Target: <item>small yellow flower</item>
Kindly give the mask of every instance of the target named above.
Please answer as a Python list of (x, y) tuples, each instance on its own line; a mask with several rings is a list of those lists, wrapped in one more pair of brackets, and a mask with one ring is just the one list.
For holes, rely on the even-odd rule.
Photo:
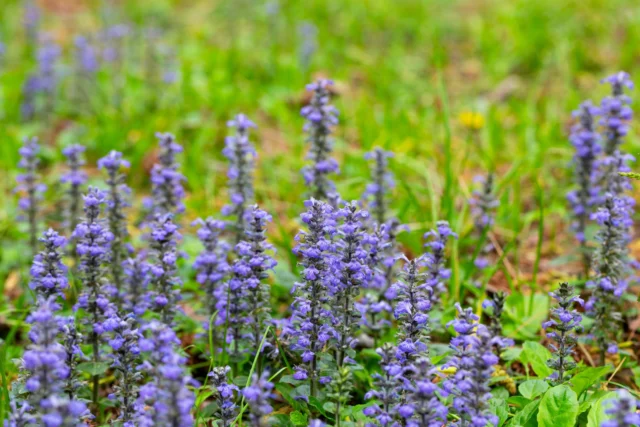
[(473, 131), (477, 131), (481, 129), (484, 125), (484, 120), (483, 116), (479, 113), (471, 111), (463, 111), (459, 116), (459, 120), (463, 127)]

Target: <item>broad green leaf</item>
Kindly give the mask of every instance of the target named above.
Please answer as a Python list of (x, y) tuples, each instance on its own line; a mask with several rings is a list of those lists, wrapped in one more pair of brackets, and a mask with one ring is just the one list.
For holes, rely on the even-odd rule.
[(271, 421), (270, 425), (272, 426), (279, 427), (292, 427), (294, 426), (291, 421), (288, 415), (282, 414), (277, 414), (270, 417)]
[(603, 395), (592, 404), (587, 417), (587, 427), (598, 427), (608, 418), (605, 411), (609, 404), (608, 401), (614, 397), (615, 397), (615, 392), (609, 392)]
[(593, 385), (600, 381), (603, 376), (604, 375), (611, 371), (612, 367), (610, 366), (602, 366), (600, 367), (589, 367), (583, 370), (571, 378), (570, 382), (574, 391), (579, 396), (586, 390)]
[(539, 410), (540, 400), (536, 400), (529, 403), (520, 411), (514, 416), (509, 424), (510, 427), (537, 427), (537, 415)]
[(517, 409), (522, 409), (531, 402), (530, 400), (522, 396), (512, 396), (507, 399), (507, 403), (509, 403), (509, 404)]
[(494, 399), (490, 399), (489, 404), (491, 412), (498, 416), (499, 420), (498, 427), (502, 426), (508, 417), (509, 413), (507, 407), (508, 409), (505, 399), (492, 398)]
[(109, 368), (111, 364), (107, 362), (85, 362), (78, 364), (77, 369), (82, 372), (89, 374), (92, 376), (100, 375), (106, 372)]
[(503, 387), (497, 387), (491, 390), (491, 392), (493, 398), (507, 400), (509, 397), (509, 393), (507, 389)]
[(576, 393), (565, 385), (559, 385), (548, 390), (542, 397), (537, 417), (538, 425), (542, 427), (574, 427), (578, 413), (578, 402)]
[(551, 357), (551, 354), (549, 350), (538, 342), (528, 341), (523, 344), (523, 355), (522, 353), (523, 362), (529, 363), (538, 377), (542, 378), (546, 378), (553, 373), (552, 369), (548, 367), (547, 362)]
[(530, 380), (526, 381), (519, 385), (518, 389), (522, 396), (526, 398), (531, 400), (545, 393), (549, 388), (547, 381), (537, 379), (535, 380)]
[(297, 426), (307, 426), (308, 424), (308, 419), (307, 415), (299, 411), (294, 411), (290, 413), (290, 419), (293, 424)]
[(591, 408), (592, 404), (593, 404), (601, 397), (610, 392), (603, 390), (599, 390), (587, 396), (587, 399), (581, 402), (579, 408), (579, 414), (581, 414), (585, 412)]

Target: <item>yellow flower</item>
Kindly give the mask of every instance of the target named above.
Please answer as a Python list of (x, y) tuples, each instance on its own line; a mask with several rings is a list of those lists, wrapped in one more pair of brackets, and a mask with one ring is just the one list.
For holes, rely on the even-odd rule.
[(462, 125), (466, 128), (473, 131), (477, 131), (481, 129), (484, 125), (484, 120), (483, 116), (479, 113), (471, 111), (463, 111), (459, 116), (459, 120)]

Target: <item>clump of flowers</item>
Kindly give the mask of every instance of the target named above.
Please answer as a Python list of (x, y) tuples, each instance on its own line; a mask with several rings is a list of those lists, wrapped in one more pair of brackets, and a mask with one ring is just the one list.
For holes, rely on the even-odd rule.
[(464, 420), (478, 426), (497, 425), (498, 417), (490, 411), (488, 402), (491, 397), (489, 382), (494, 371), (494, 366), (498, 364), (499, 358), (494, 353), (494, 347), (502, 348), (505, 344), (500, 337), (494, 337), (484, 325), (478, 324), (478, 318), (470, 308), (464, 309), (456, 302), (459, 317), (450, 323), (458, 335), (451, 340), (451, 347), (454, 353), (450, 360), (445, 366), (457, 368), (455, 374), (444, 383), (444, 389), (454, 395), (453, 407), (458, 415)]
[(327, 203), (313, 199), (305, 202), (308, 211), (301, 215), (302, 222), (308, 227), (308, 231), (301, 231), (296, 237), (298, 244), (293, 251), (301, 257), (302, 281), (295, 284), (291, 320), (284, 332), (292, 337), (292, 350), (301, 353), (303, 365), (296, 366), (294, 376), (298, 380), (310, 380), (310, 396), (316, 396), (319, 380), (326, 382), (325, 378), (320, 378), (319, 354), (330, 339), (336, 335), (332, 325), (334, 317), (332, 311), (327, 306), (329, 299), (329, 290), (333, 284), (330, 267), (335, 245), (333, 239), (336, 233), (336, 223), (333, 210)]
[(506, 294), (503, 292), (496, 292), (492, 294), (490, 299), (484, 300), (482, 306), (485, 309), (489, 319), (489, 331), (495, 336), (502, 336), (503, 331), (502, 324), (502, 316), (506, 299)]
[[(448, 395), (445, 391), (439, 388), (437, 384), (433, 381), (436, 375), (437, 368), (433, 366), (428, 358), (420, 357), (415, 362), (410, 368), (410, 375), (413, 380), (403, 387), (405, 392), (405, 403), (397, 409), (405, 424), (410, 427), (423, 427), (440, 426), (447, 421), (448, 409), (439, 399), (437, 394), (438, 392), (444, 396)], [(482, 417), (477, 421), (482, 422)], [(473, 424), (476, 425), (485, 425), (483, 424)]]
[(178, 288), (182, 283), (177, 273), (177, 266), (178, 254), (176, 249), (177, 243), (181, 236), (171, 214), (158, 215), (152, 225), (150, 248), (151, 248), (150, 268), (152, 276), (151, 282), (152, 290), (150, 297), (152, 310), (159, 313), (162, 322), (168, 325), (172, 324), (177, 308), (177, 303), (181, 298)]
[(312, 98), (309, 104), (301, 109), (301, 114), (306, 120), (304, 127), (310, 147), (308, 157), (312, 164), (303, 168), (302, 172), (305, 182), (310, 188), (310, 193), (313, 198), (325, 201), (329, 201), (336, 205), (339, 197), (336, 192), (335, 185), (329, 178), (330, 174), (339, 172), (337, 161), (330, 157), (333, 150), (333, 143), (331, 136), (333, 129), (338, 124), (338, 110), (330, 103), (332, 80), (321, 79), (306, 86), (307, 90), (312, 92)]
[(374, 373), (372, 376), (374, 383), (374, 388), (365, 394), (365, 400), (375, 399), (379, 403), (375, 403), (364, 410), (364, 415), (377, 419), (378, 425), (385, 426), (391, 426), (398, 417), (397, 409), (402, 395), (403, 375), (403, 368), (399, 365), (395, 359), (395, 348), (390, 343), (386, 343), (375, 351), (381, 357), (380, 364), (382, 373)]
[[(82, 276), (83, 292), (78, 299), (77, 307), (82, 309), (88, 314), (84, 321), (88, 331), (88, 342), (92, 347), (92, 361), (97, 364), (101, 359), (100, 344), (104, 333), (106, 332), (105, 323), (115, 309), (110, 302), (104, 287), (105, 265), (110, 260), (110, 253), (109, 249), (113, 236), (105, 226), (100, 216), (106, 198), (104, 193), (95, 187), (90, 187), (88, 192), (84, 197), (84, 208), (85, 218), (76, 228), (73, 235), (77, 242), (77, 252), (80, 257), (80, 263), (79, 270)], [(98, 395), (99, 375), (93, 375), (93, 394), (94, 402), (97, 402)]]
[(432, 308), (430, 297), (433, 291), (426, 281), (426, 274), (420, 270), (424, 264), (424, 257), (409, 260), (404, 256), (405, 264), (401, 278), (394, 286), (397, 295), (394, 315), (398, 322), (397, 340), (398, 344), (396, 356), (401, 366), (407, 366), (419, 357), (428, 355), (427, 345), (430, 339), (429, 313)]
[(556, 344), (549, 345), (554, 353), (552, 359), (548, 361), (548, 365), (555, 371), (551, 378), (558, 383), (563, 383), (571, 378), (565, 374), (576, 366), (572, 356), (573, 349), (577, 341), (575, 336), (574, 331), (579, 328), (582, 317), (573, 307), (576, 302), (583, 306), (583, 300), (577, 295), (576, 295), (572, 286), (565, 282), (560, 284), (559, 290), (550, 293), (550, 296), (557, 301), (558, 306), (552, 310), (553, 315), (551, 319), (543, 323), (543, 327), (547, 332), (547, 336), (556, 341)]
[(445, 252), (447, 243), (450, 237), (457, 238), (457, 234), (452, 231), (447, 221), (438, 221), (436, 225), (436, 229), (428, 232), (423, 237), (429, 241), (424, 245), (431, 250), (425, 254), (423, 259), (427, 269), (427, 277), (426, 281), (427, 285), (430, 289), (431, 294), (429, 295), (432, 305), (440, 303), (440, 295), (444, 293), (447, 289), (446, 283), (451, 276), (451, 271), (446, 266), (446, 254)]
[(24, 213), (29, 230), (29, 240), (33, 256), (37, 253), (38, 225), (38, 213), (39, 209), (38, 204), (42, 199), (42, 195), (47, 187), (39, 181), (40, 178), (37, 171), (40, 161), (38, 157), (40, 149), (37, 138), (25, 138), (19, 152), (21, 159), (18, 165), (24, 172), (17, 176), (17, 185), (16, 190), (20, 195), (18, 206)]
[(39, 239), (43, 246), (43, 250), (35, 256), (30, 270), (31, 280), (29, 286), (37, 295), (46, 298), (53, 296), (62, 296), (64, 299), (64, 291), (68, 288), (67, 269), (62, 260), (62, 249), (66, 244), (67, 240), (51, 228), (44, 233), (42, 238)]
[(610, 408), (606, 409), (605, 412), (609, 418), (601, 423), (601, 427), (631, 427), (640, 425), (640, 413), (636, 412), (640, 404), (627, 390), (619, 390), (615, 399), (608, 400), (611, 404)]
[(69, 374), (65, 381), (64, 391), (68, 398), (72, 400), (77, 397), (77, 391), (82, 384), (78, 374), (77, 365), (86, 358), (80, 346), (83, 342), (83, 338), (76, 326), (74, 317), (61, 318), (60, 325), (60, 331), (63, 338), (63, 345), (65, 350), (66, 358), (65, 363), (69, 370)]
[(61, 182), (68, 185), (67, 196), (68, 209), (66, 214), (69, 227), (72, 233), (77, 225), (81, 210), (82, 202), (81, 198), (82, 194), (82, 186), (87, 182), (87, 175), (81, 168), (85, 163), (83, 158), (83, 154), (85, 150), (84, 146), (78, 144), (74, 144), (63, 149), (62, 154), (66, 157), (68, 170), (61, 178)]
[(476, 236), (478, 240), (478, 245), (482, 245), (474, 261), (476, 268), (483, 269), (487, 267), (489, 262), (487, 256), (493, 249), (492, 243), (485, 244), (487, 234), (493, 226), (495, 221), (495, 212), (500, 203), (496, 198), (494, 192), (494, 177), (491, 173), (485, 178), (477, 176), (475, 180), (481, 184), (481, 188), (473, 191), (473, 195), (470, 201), (471, 211), (474, 221), (474, 225)]
[(107, 207), (106, 211), (110, 230), (113, 235), (113, 240), (111, 243), (111, 260), (109, 264), (110, 271), (117, 297), (118, 304), (123, 297), (122, 293), (123, 285), (123, 261), (127, 255), (125, 244), (127, 236), (127, 232), (126, 215), (124, 209), (130, 206), (129, 197), (131, 192), (130, 188), (126, 185), (126, 177), (122, 170), (130, 167), (129, 162), (123, 159), (122, 153), (115, 151), (111, 151), (108, 155), (102, 158), (98, 162), (98, 167), (105, 170), (108, 176), (106, 182), (109, 188), (108, 192)]
[(254, 427), (260, 427), (268, 425), (263, 420), (264, 417), (274, 411), (269, 401), (276, 397), (274, 391), (274, 384), (269, 381), (269, 372), (265, 371), (260, 374), (254, 374), (252, 378), (251, 385), (242, 390), (242, 394), (249, 404), (250, 412), (250, 425)]
[(238, 114), (234, 119), (228, 122), (228, 126), (235, 129), (235, 135), (228, 136), (225, 141), (225, 147), (222, 154), (229, 160), (229, 168), (228, 172), (230, 199), (231, 203), (223, 208), (223, 215), (233, 215), (235, 219), (233, 230), (235, 234), (235, 243), (239, 242), (243, 236), (245, 228), (245, 215), (254, 195), (253, 174), (254, 165), (257, 154), (249, 139), (250, 129), (258, 127), (243, 114)]
[(373, 217), (378, 225), (385, 224), (388, 219), (389, 204), (387, 199), (389, 193), (395, 186), (393, 175), (389, 170), (388, 165), (388, 159), (393, 157), (393, 153), (389, 152), (377, 147), (373, 151), (366, 154), (365, 159), (373, 161), (372, 176), (372, 182), (368, 184), (364, 196), (369, 202), (369, 208)]
[(153, 214), (158, 214), (163, 215), (168, 213), (175, 214), (182, 213), (185, 208), (183, 201), (185, 197), (185, 191), (182, 184), (185, 179), (183, 175), (179, 172), (179, 164), (176, 157), (183, 151), (183, 147), (177, 143), (174, 136), (169, 133), (157, 133), (159, 148), (158, 160), (151, 170), (152, 196), (151, 207)]
[(150, 305), (148, 290), (151, 280), (151, 267), (144, 256), (140, 255), (126, 259), (123, 263), (124, 282), (123, 305), (123, 312), (133, 313), (138, 317), (142, 317)]
[(219, 237), (225, 229), (225, 223), (210, 217), (204, 220), (200, 219), (196, 220), (192, 225), (198, 225), (197, 235), (204, 248), (196, 258), (193, 267), (196, 272), (196, 280), (204, 289), (206, 297), (207, 318), (206, 325), (207, 329), (211, 316), (215, 313), (218, 300), (216, 296), (221, 293), (222, 283), (230, 270), (227, 260), (229, 248), (228, 244)]
[(214, 391), (214, 398), (217, 404), (218, 409), (215, 415), (220, 422), (220, 427), (230, 427), (237, 414), (237, 406), (235, 402), (235, 397), (239, 390), (236, 385), (229, 383), (228, 374), (231, 369), (227, 366), (223, 367), (215, 367), (208, 375), (211, 379), (212, 384)]
[(605, 143), (604, 148), (604, 152), (608, 157), (618, 151), (629, 129), (628, 122), (632, 119), (633, 113), (630, 107), (631, 99), (625, 93), (625, 89), (633, 89), (634, 85), (630, 78), (629, 74), (621, 71), (602, 80), (603, 83), (610, 83), (612, 91), (611, 96), (607, 97), (602, 100), (601, 107), (602, 115), (601, 124), (604, 128)]

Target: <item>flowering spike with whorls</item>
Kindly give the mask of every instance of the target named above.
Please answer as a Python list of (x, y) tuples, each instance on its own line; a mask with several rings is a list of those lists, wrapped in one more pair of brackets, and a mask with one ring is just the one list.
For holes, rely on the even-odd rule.
[(183, 187), (184, 176), (179, 172), (179, 164), (176, 158), (178, 154), (182, 153), (183, 147), (177, 143), (174, 136), (169, 133), (157, 133), (159, 148), (158, 160), (151, 170), (152, 196), (152, 213), (164, 215), (168, 213), (175, 214), (182, 213), (185, 208), (183, 201), (185, 197), (185, 191)]
[(269, 372), (265, 371), (260, 374), (253, 374), (252, 380), (250, 385), (242, 390), (243, 397), (248, 401), (250, 412), (249, 419), (251, 427), (265, 427), (269, 425), (263, 418), (274, 411), (269, 401), (277, 397), (274, 392), (274, 384), (269, 381)]
[(318, 361), (318, 355), (330, 339), (336, 335), (332, 325), (334, 317), (327, 305), (329, 300), (328, 290), (334, 283), (330, 267), (335, 250), (333, 238), (336, 233), (336, 223), (332, 207), (326, 203), (315, 199), (304, 202), (308, 210), (301, 215), (302, 222), (308, 227), (308, 231), (301, 231), (296, 237), (298, 243), (293, 252), (300, 256), (301, 273), (302, 281), (295, 284), (293, 291), (295, 296), (292, 305), (291, 321), (283, 333), (292, 336), (292, 349), (301, 353), (303, 365), (296, 366), (295, 379), (310, 381), (310, 396), (316, 396), (320, 372)]
[(432, 305), (440, 303), (440, 295), (446, 292), (447, 288), (446, 284), (451, 275), (451, 270), (446, 268), (446, 256), (445, 252), (447, 242), (450, 237), (458, 238), (457, 234), (452, 231), (447, 221), (438, 221), (436, 225), (436, 229), (428, 232), (423, 237), (429, 241), (424, 245), (430, 249), (423, 257), (427, 270), (426, 282), (431, 291), (430, 297)]
[(567, 196), (575, 217), (572, 227), (581, 245), (588, 263), (588, 255), (586, 251), (585, 230), (590, 215), (595, 205), (597, 205), (599, 192), (596, 173), (597, 159), (602, 150), (599, 135), (595, 129), (595, 119), (600, 114), (600, 110), (588, 101), (581, 104), (578, 110), (572, 114), (577, 120), (571, 131), (570, 140), (575, 150), (572, 162), (574, 167), (574, 175), (577, 188), (570, 191)]
[(230, 427), (237, 415), (237, 406), (235, 402), (236, 395), (239, 391), (237, 386), (229, 382), (228, 375), (230, 371), (230, 367), (226, 366), (224, 367), (214, 367), (208, 375), (211, 379), (214, 394), (213, 395), (218, 407), (215, 416), (220, 423), (218, 427)]
[(177, 302), (181, 299), (178, 287), (182, 284), (177, 272), (177, 266), (178, 254), (176, 249), (177, 243), (181, 236), (171, 214), (157, 215), (155, 220), (152, 224), (151, 239), (150, 245), (151, 249), (151, 258), (150, 263), (152, 291), (150, 295), (152, 310), (159, 313), (163, 323), (171, 325), (177, 309)]
[(310, 147), (308, 158), (313, 164), (304, 167), (302, 171), (305, 182), (310, 188), (310, 195), (317, 200), (330, 201), (333, 205), (337, 205), (338, 196), (333, 182), (329, 179), (328, 174), (337, 173), (339, 169), (336, 160), (330, 157), (333, 150), (333, 143), (331, 136), (333, 129), (338, 124), (338, 110), (330, 103), (332, 80), (321, 79), (306, 86), (307, 90), (312, 92), (311, 102), (301, 110), (301, 114), (306, 120), (304, 127)]
[(228, 121), (228, 126), (235, 129), (235, 135), (231, 135), (226, 138), (223, 154), (229, 161), (229, 168), (227, 174), (229, 181), (229, 195), (231, 203), (223, 208), (223, 214), (232, 215), (236, 218), (233, 227), (236, 244), (243, 238), (245, 227), (244, 221), (246, 212), (252, 202), (254, 195), (253, 173), (257, 153), (249, 139), (250, 130), (257, 126), (243, 114), (239, 114), (233, 120)]
[(33, 263), (30, 272), (32, 278), (29, 286), (37, 295), (46, 298), (53, 296), (62, 296), (64, 299), (64, 291), (68, 288), (67, 269), (62, 260), (62, 249), (66, 244), (67, 240), (52, 229), (48, 229), (39, 240), (43, 246), (43, 250), (34, 257)]
[(372, 175), (372, 182), (368, 184), (364, 195), (365, 199), (369, 200), (369, 209), (375, 222), (379, 225), (385, 224), (388, 219), (389, 211), (389, 205), (388, 201), (389, 193), (395, 186), (393, 175), (389, 170), (388, 163), (388, 159), (393, 157), (393, 153), (389, 152), (377, 147), (371, 152), (365, 154), (365, 159), (373, 161)]
[(495, 212), (500, 203), (496, 198), (494, 192), (494, 174), (489, 174), (486, 178), (482, 177), (476, 177), (475, 180), (481, 184), (481, 188), (473, 191), (472, 199), (469, 202), (471, 206), (471, 211), (474, 222), (475, 233), (478, 240), (477, 245), (481, 245), (477, 250), (477, 254), (473, 264), (479, 269), (483, 269), (487, 267), (489, 262), (487, 256), (493, 249), (492, 243), (485, 244), (487, 235), (493, 226), (495, 221)]
[(592, 214), (592, 218), (597, 222), (600, 228), (596, 236), (599, 245), (594, 255), (594, 268), (596, 276), (587, 286), (595, 289), (585, 307), (587, 314), (595, 320), (592, 331), (601, 352), (601, 363), (604, 363), (604, 352), (617, 353), (617, 344), (613, 338), (617, 335), (621, 315), (619, 310), (620, 298), (624, 293), (627, 287), (630, 268), (628, 256), (629, 230), (633, 223), (629, 216), (628, 205), (625, 199), (608, 194), (602, 207), (596, 212)]
[(381, 374), (377, 373), (372, 374), (374, 385), (372, 389), (365, 394), (365, 399), (368, 400), (374, 399), (381, 404), (375, 403), (364, 409), (364, 414), (377, 420), (378, 424), (369, 424), (372, 426), (378, 425), (385, 426), (397, 426), (397, 419), (398, 415), (397, 410), (401, 397), (404, 379), (402, 366), (395, 361), (395, 355), (396, 349), (389, 343), (385, 343), (382, 347), (377, 349), (376, 353), (381, 356), (380, 365), (382, 372)]
[(144, 427), (162, 426), (191, 427), (195, 426), (191, 410), (195, 402), (194, 393), (187, 387), (193, 380), (185, 370), (186, 358), (180, 355), (176, 349), (180, 343), (174, 331), (164, 323), (154, 320), (143, 327), (146, 337), (139, 339), (139, 349), (148, 357), (141, 366), (149, 373), (150, 381), (141, 387), (136, 405), (137, 410), (136, 421), (133, 425)]
[(502, 336), (503, 332), (502, 321), (502, 316), (504, 309), (506, 298), (506, 294), (503, 292), (496, 292), (491, 295), (491, 298), (483, 301), (482, 306), (487, 312), (489, 320), (489, 331), (495, 336)]
[(428, 358), (419, 357), (409, 369), (412, 380), (404, 386), (405, 398), (405, 403), (396, 410), (404, 420), (405, 425), (409, 427), (430, 427), (441, 426), (447, 421), (448, 409), (439, 399), (436, 393), (439, 392), (446, 396), (446, 392), (438, 387), (434, 380), (438, 371), (436, 367), (433, 366)]
[(246, 229), (244, 238), (236, 247), (236, 252), (239, 257), (233, 268), (235, 272), (247, 273), (241, 278), (245, 283), (245, 292), (247, 303), (247, 317), (250, 339), (249, 347), (257, 350), (261, 343), (265, 330), (271, 319), (270, 288), (268, 284), (263, 281), (269, 277), (268, 271), (273, 269), (277, 263), (269, 253), (274, 251), (273, 245), (266, 241), (266, 226), (272, 219), (268, 213), (254, 205), (251, 210), (246, 213)]
[(127, 254), (125, 243), (127, 236), (127, 231), (126, 216), (124, 209), (130, 206), (129, 197), (131, 192), (130, 188), (126, 185), (126, 177), (122, 170), (130, 167), (130, 163), (122, 158), (122, 153), (115, 151), (111, 151), (108, 155), (98, 160), (98, 167), (105, 170), (108, 176), (106, 182), (109, 187), (106, 212), (110, 230), (114, 237), (111, 246), (111, 260), (109, 266), (112, 280), (115, 287), (118, 304), (120, 304), (123, 297), (122, 292), (124, 278), (123, 277), (123, 261)]
[(30, 244), (33, 256), (37, 254), (38, 213), (38, 205), (42, 198), (42, 194), (46, 190), (46, 186), (39, 181), (39, 177), (37, 170), (40, 161), (38, 157), (41, 148), (36, 137), (31, 138), (25, 138), (19, 152), (21, 158), (18, 167), (24, 171), (17, 176), (17, 185), (16, 190), (20, 195), (18, 206), (24, 213), (29, 228)]
[(331, 304), (334, 310), (337, 339), (335, 345), (337, 353), (337, 364), (340, 368), (345, 361), (353, 360), (347, 354), (354, 344), (359, 328), (359, 314), (355, 306), (355, 302), (361, 291), (368, 286), (371, 276), (367, 260), (369, 254), (363, 245), (365, 234), (363, 222), (369, 217), (368, 211), (358, 209), (356, 202), (352, 202), (336, 212), (335, 218), (343, 221), (337, 228), (336, 254), (330, 267), (334, 270), (335, 283), (331, 286), (332, 300)]
[(98, 70), (99, 64), (96, 50), (87, 37), (79, 35), (75, 37), (74, 41), (75, 51), (76, 70), (80, 74), (80, 78), (88, 79), (93, 77)]
[(433, 291), (426, 282), (426, 273), (420, 271), (425, 257), (409, 260), (405, 257), (405, 263), (402, 277), (394, 286), (395, 292), (397, 296), (394, 314), (398, 322), (397, 340), (398, 344), (396, 356), (401, 366), (406, 366), (419, 357), (428, 355), (427, 345), (430, 339), (429, 313), (432, 308), (430, 297)]
[(633, 113), (630, 107), (631, 99), (625, 93), (625, 89), (633, 89), (634, 86), (628, 73), (622, 71), (603, 79), (602, 83), (610, 83), (612, 90), (612, 94), (602, 100), (601, 106), (602, 118), (600, 123), (604, 128), (605, 143), (604, 148), (605, 155), (609, 156), (619, 150), (622, 143), (629, 130), (628, 123), (633, 117)]
[(64, 347), (66, 356), (66, 364), (69, 370), (69, 374), (65, 381), (64, 390), (69, 399), (74, 400), (77, 396), (77, 390), (81, 387), (82, 383), (79, 377), (79, 372), (77, 369), (77, 365), (86, 358), (82, 351), (81, 346), (83, 342), (83, 338), (77, 328), (74, 317), (69, 317), (61, 319), (60, 325), (60, 329), (63, 339), (62, 343)]
[(227, 260), (229, 245), (219, 237), (225, 228), (225, 222), (217, 220), (210, 217), (205, 220), (199, 219), (194, 222), (193, 225), (200, 225), (196, 235), (205, 248), (198, 255), (193, 263), (193, 267), (196, 272), (196, 281), (204, 288), (205, 294), (207, 315), (205, 327), (208, 329), (211, 316), (215, 313), (218, 300), (216, 297), (221, 291), (223, 281), (228, 274), (230, 270)]
[(579, 296), (575, 294), (573, 287), (565, 282), (560, 284), (559, 289), (549, 294), (559, 305), (552, 310), (553, 315), (551, 319), (542, 324), (543, 328), (547, 331), (547, 337), (552, 339), (557, 343), (550, 345), (553, 354), (552, 358), (546, 363), (555, 371), (551, 378), (557, 383), (562, 383), (568, 380), (567, 372), (577, 366), (572, 356), (573, 349), (577, 341), (574, 331), (580, 328), (580, 324), (582, 317), (573, 307), (576, 302), (583, 306), (583, 301)]
[(456, 368), (455, 374), (444, 383), (444, 390), (454, 394), (453, 407), (462, 420), (474, 426), (497, 425), (499, 418), (490, 411), (488, 402), (491, 396), (489, 383), (496, 365), (500, 359), (493, 353), (496, 347), (501, 348), (506, 344), (502, 338), (493, 336), (485, 326), (478, 323), (478, 318), (470, 308), (463, 310), (460, 305), (456, 303), (459, 317), (450, 323), (458, 335), (451, 340), (451, 347), (454, 352), (450, 360), (445, 366)]
[[(60, 336), (60, 324), (62, 320), (54, 313), (60, 309), (53, 296), (46, 299), (40, 297), (36, 310), (30, 314), (27, 320), (32, 326), (29, 335), (31, 344), (22, 357), (22, 367), (26, 374), (25, 388), (29, 393), (28, 401), (30, 407), (34, 409), (38, 425), (50, 426), (59, 425), (85, 425), (80, 419), (87, 417), (88, 413), (85, 405), (78, 401), (68, 399), (64, 394), (65, 383), (70, 374), (69, 367), (66, 363), (66, 354), (64, 346), (59, 342)], [(76, 423), (68, 424), (75, 417)]]
[(139, 384), (143, 377), (142, 373), (137, 369), (140, 362), (140, 354), (139, 341), (141, 337), (134, 315), (130, 314), (123, 319), (114, 314), (109, 320), (111, 335), (108, 342), (113, 352), (111, 356), (113, 360), (111, 367), (115, 372), (116, 379), (110, 399), (114, 400), (120, 411), (117, 420), (122, 422), (124, 426), (133, 425), (136, 415), (139, 411), (137, 399)]
[(149, 308), (151, 304), (149, 300), (148, 288), (151, 281), (151, 267), (143, 255), (139, 255), (126, 259), (123, 263), (124, 283), (123, 304), (123, 312), (135, 314), (138, 318), (142, 317)]
[(640, 425), (640, 414), (637, 410), (640, 406), (640, 402), (630, 393), (627, 390), (621, 389), (616, 392), (617, 396), (614, 398), (607, 401), (610, 406), (604, 411), (608, 418), (599, 425), (602, 427), (632, 427)]
[[(113, 236), (104, 224), (100, 216), (106, 198), (104, 193), (95, 187), (89, 187), (89, 191), (84, 197), (84, 208), (85, 218), (75, 229), (73, 236), (77, 243), (77, 252), (80, 257), (80, 264), (79, 268), (82, 277), (83, 293), (78, 297), (77, 307), (82, 308), (88, 315), (84, 320), (88, 333), (88, 341), (92, 347), (92, 359), (94, 363), (100, 362), (100, 345), (105, 329), (104, 323), (109, 317), (114, 308), (110, 302), (104, 286), (105, 265), (110, 259), (110, 246)], [(94, 375), (93, 392), (94, 402), (97, 402), (98, 395), (99, 375)]]
[(78, 144), (74, 144), (63, 149), (62, 154), (66, 157), (68, 170), (61, 178), (61, 182), (68, 185), (67, 194), (67, 205), (66, 220), (71, 233), (74, 231), (80, 216), (81, 206), (82, 186), (87, 182), (87, 174), (80, 168), (85, 164), (83, 154), (85, 151), (85, 147)]

